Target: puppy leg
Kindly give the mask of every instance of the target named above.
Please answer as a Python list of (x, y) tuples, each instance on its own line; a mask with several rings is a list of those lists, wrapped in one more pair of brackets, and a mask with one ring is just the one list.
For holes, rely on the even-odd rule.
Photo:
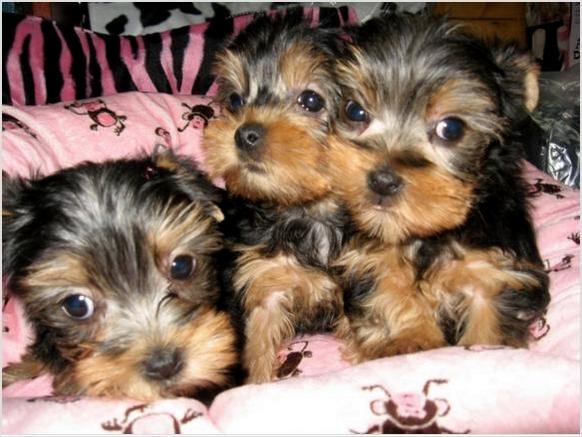
[(274, 292), (264, 304), (253, 309), (248, 317), (246, 329), (246, 343), (243, 355), (244, 364), (249, 373), (247, 382), (254, 383), (268, 382), (273, 379), (277, 367), (276, 354), (286, 340), (293, 338), (294, 330), (290, 314), (286, 307), (286, 298), (284, 292)]
[(243, 364), (249, 373), (248, 382), (259, 383), (271, 380), (274, 375), (277, 362), (276, 354), (285, 340), (291, 339), (295, 333), (295, 322), (292, 318), (292, 310), (295, 299), (294, 292), (294, 287), (298, 287), (300, 277), (296, 271), (296, 263), (289, 258), (281, 256), (269, 258), (265, 258), (259, 250), (248, 250), (239, 258), (237, 269), (234, 276), (234, 287), (242, 295), (243, 308), (246, 320), (245, 335), (246, 339), (243, 354)]
[(445, 346), (446, 342), (429, 305), (423, 299), (413, 296), (417, 292), (411, 288), (407, 290), (398, 290), (393, 287), (383, 288), (390, 284), (384, 282), (377, 289), (374, 296), (369, 300), (369, 311), (366, 316), (352, 320), (352, 330), (347, 340), (347, 352), (344, 356), (351, 361), (356, 363), (372, 359), (397, 355), (432, 349)]
[(248, 371), (250, 382), (262, 382), (272, 379), (274, 375), (273, 367), (277, 365), (276, 354), (286, 341), (293, 338), (297, 330), (306, 331), (322, 331), (330, 328), (340, 332), (342, 328), (343, 304), (339, 286), (327, 274), (316, 269), (306, 267), (291, 256), (282, 255), (266, 258), (258, 251), (249, 250), (240, 257), (234, 279), (234, 287), (242, 295), (244, 312), (246, 317), (246, 343), (243, 358)]
[(346, 347), (343, 354), (345, 359), (355, 363), (377, 358), (441, 347), (447, 344), (435, 317), (434, 304), (416, 287), (414, 266), (404, 260), (399, 248), (384, 248), (379, 251), (365, 253), (355, 250), (345, 255), (343, 262), (347, 270), (344, 276), (346, 291), (346, 309), (350, 323), (350, 331), (346, 337)]
[[(449, 294), (449, 299), (445, 297), (444, 302), (456, 302), (456, 307), (445, 309), (450, 314), (454, 314), (457, 320), (459, 336), (458, 345), (489, 344), (503, 344), (518, 347), (527, 347), (528, 335), (528, 327), (535, 319), (543, 314), (549, 300), (547, 277), (542, 270), (515, 259), (496, 248), (482, 250), (462, 249), (461, 258), (442, 265), (429, 280), (436, 293)], [(458, 299), (460, 293), (463, 299)]]

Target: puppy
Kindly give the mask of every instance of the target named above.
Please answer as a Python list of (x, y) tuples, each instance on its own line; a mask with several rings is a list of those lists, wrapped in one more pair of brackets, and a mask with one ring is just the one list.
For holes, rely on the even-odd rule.
[(222, 178), (230, 195), (224, 207), (226, 217), (223, 228), (236, 253), (231, 265), (234, 312), (239, 313), (246, 340), (242, 361), (248, 372), (248, 382), (257, 383), (271, 380), (276, 374), (276, 352), (300, 331), (338, 331), (344, 320), (342, 294), (329, 268), (330, 262), (338, 255), (346, 236), (345, 221), (347, 216), (335, 196), (331, 194), (327, 162), (329, 123), (339, 97), (330, 66), (338, 44), (335, 31), (310, 28), (304, 21), (301, 10), (293, 10), (282, 16), (261, 16), (248, 26), (218, 57), (216, 68), (219, 90), (217, 100), (225, 107), (221, 117), (208, 125), (204, 141), (211, 178)]
[(342, 197), (359, 232), (337, 262), (342, 274), (350, 333), (345, 354), (354, 362), (448, 345), (499, 344), (521, 347), (527, 345), (529, 325), (546, 310), (549, 301), (548, 282), (539, 254), (525, 196), (527, 186), (521, 176), (522, 146), (516, 142), (514, 127), (535, 107), (538, 97), (538, 68), (531, 58), (511, 47), (492, 49), (441, 18), (389, 16), (368, 21), (356, 31), (336, 67), (343, 98), (328, 156), (335, 188)]
[(224, 217), (217, 206), (222, 196), (187, 159), (174, 156), (168, 149), (158, 150), (153, 156), (99, 163), (83, 163), (48, 176), (26, 180), (3, 175), (3, 221), (2, 226), (3, 274), (8, 275), (10, 290), (22, 299), (26, 315), (36, 335), (21, 361), (3, 369), (3, 386), (47, 372), (54, 376), (54, 394), (129, 397), (145, 401), (178, 396), (210, 396), (213, 391), (229, 384), (238, 359), (236, 335), (227, 313), (218, 309), (219, 291), (214, 256), (223, 246), (217, 223)]

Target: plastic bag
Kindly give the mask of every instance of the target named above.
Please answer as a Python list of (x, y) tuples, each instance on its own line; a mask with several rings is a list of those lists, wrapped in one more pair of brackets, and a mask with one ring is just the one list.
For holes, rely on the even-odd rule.
[(531, 116), (542, 131), (541, 141), (537, 141), (534, 159), (534, 164), (557, 180), (569, 186), (579, 189), (580, 185), (580, 119), (579, 64), (564, 72), (543, 72), (540, 78), (540, 98), (538, 107)]

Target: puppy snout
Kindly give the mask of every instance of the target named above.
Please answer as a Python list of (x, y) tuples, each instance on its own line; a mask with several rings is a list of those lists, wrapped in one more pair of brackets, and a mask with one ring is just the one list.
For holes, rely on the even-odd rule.
[(387, 168), (383, 168), (372, 171), (368, 175), (368, 187), (375, 193), (384, 196), (390, 196), (399, 192), (402, 187), (403, 183), (402, 179), (391, 170)]
[(236, 130), (235, 135), (235, 141), (237, 148), (248, 152), (252, 151), (256, 149), (262, 145), (264, 136), (265, 134), (265, 130), (263, 126), (257, 123), (249, 123), (241, 126)]
[(150, 380), (160, 381), (169, 379), (178, 374), (182, 370), (184, 363), (182, 355), (180, 351), (176, 349), (171, 350), (159, 348), (154, 350), (143, 364), (145, 374)]

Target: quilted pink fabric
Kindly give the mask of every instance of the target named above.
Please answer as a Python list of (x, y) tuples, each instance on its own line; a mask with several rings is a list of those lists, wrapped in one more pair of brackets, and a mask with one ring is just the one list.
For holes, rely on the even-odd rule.
[[(530, 328), (537, 339), (529, 350), (500, 347), (453, 347), (377, 360), (354, 366), (341, 360), (338, 341), (330, 336), (319, 335), (296, 338), (280, 351), (279, 358), (286, 370), (279, 381), (261, 385), (247, 385), (223, 392), (208, 409), (194, 399), (176, 399), (144, 404), (128, 399), (104, 399), (51, 396), (50, 378), (46, 377), (13, 385), (3, 391), (2, 429), (5, 433), (96, 434), (123, 433), (182, 433), (201, 434), (224, 433), (344, 434), (405, 432), (414, 433), (579, 433), (580, 353), (579, 309), (580, 305), (579, 259), (580, 225), (579, 192), (561, 185), (525, 162), (525, 175), (530, 184), (530, 193), (539, 245), (549, 273), (552, 299), (545, 319)], [(3, 134), (3, 169), (12, 174), (29, 175), (35, 168), (47, 173), (83, 160), (100, 160), (125, 156), (139, 150), (150, 150), (159, 142), (196, 157), (203, 166), (203, 155), (200, 147), (201, 131), (210, 112), (198, 106), (212, 107), (207, 99), (192, 96), (128, 93), (82, 102), (18, 108), (4, 107)], [(17, 360), (29, 337), (18, 302), (12, 298), (6, 301), (3, 310), (3, 363)], [(108, 109), (107, 117), (89, 113), (91, 108), (97, 111)]]

